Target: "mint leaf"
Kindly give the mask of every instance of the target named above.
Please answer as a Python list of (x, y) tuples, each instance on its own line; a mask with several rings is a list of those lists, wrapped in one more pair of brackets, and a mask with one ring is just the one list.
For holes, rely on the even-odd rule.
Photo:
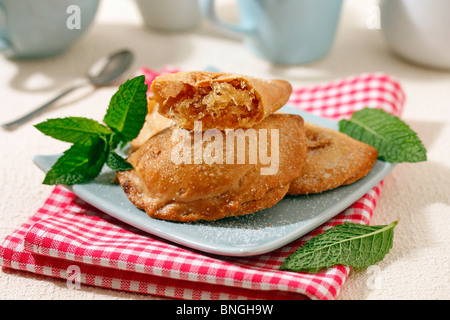
[(367, 267), (377, 262), (382, 260), (392, 247), (393, 243), (393, 229), (398, 223), (394, 222), (389, 225), (371, 226), (346, 222), (346, 223), (338, 225), (312, 238), (286, 258), (280, 269), (294, 271), (316, 271), (322, 268), (330, 267), (338, 264), (343, 265), (357, 267)]
[(123, 83), (111, 99), (104, 121), (108, 127), (94, 120), (80, 117), (71, 117), (56, 119), (51, 119), (35, 125), (38, 130), (49, 136), (62, 141), (73, 143), (72, 147), (63, 154), (47, 173), (43, 183), (50, 185), (64, 184), (70, 185), (88, 182), (98, 176), (105, 163), (115, 171), (124, 171), (133, 169), (132, 165), (114, 151), (119, 144), (124, 145), (138, 135), (144, 123), (148, 111), (147, 106), (147, 92), (148, 86), (145, 82), (145, 76), (139, 76)]
[(118, 171), (125, 171), (133, 169), (133, 166), (123, 158), (115, 152), (111, 150), (110, 150), (107, 157), (106, 162), (107, 166), (113, 170)]
[(379, 159), (389, 162), (395, 163), (408, 162), (419, 162), (427, 160), (426, 150), (423, 144), (416, 134), (407, 124), (397, 117), (389, 114), (380, 109), (365, 108), (352, 114), (351, 120), (341, 120), (339, 123), (339, 131), (344, 133), (353, 138), (375, 147), (378, 151), (379, 155)]
[(99, 136), (100, 135), (110, 135), (112, 132), (105, 126), (94, 120), (80, 117), (66, 117), (68, 118), (50, 119), (34, 126), (46, 135), (62, 141), (73, 143), (83, 144), (90, 143), (91, 139)]
[(139, 133), (145, 121), (145, 117), (148, 113), (147, 104), (147, 90), (148, 86), (145, 82), (145, 76), (139, 76), (127, 81), (119, 87), (119, 89), (111, 99), (108, 109), (103, 121), (108, 126), (121, 137), (122, 140), (126, 142), (133, 140)]
[(95, 138), (90, 140), (90, 142), (85, 144), (75, 144), (62, 155), (47, 173), (43, 182), (43, 184), (54, 185), (60, 184), (69, 185), (79, 184), (88, 182), (98, 176), (106, 160), (106, 154), (107, 146), (104, 139), (100, 138)]

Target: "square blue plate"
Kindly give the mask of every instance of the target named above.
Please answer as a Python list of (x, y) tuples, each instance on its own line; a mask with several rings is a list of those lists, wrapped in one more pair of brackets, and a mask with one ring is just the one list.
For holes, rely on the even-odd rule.
[[(182, 223), (159, 220), (151, 218), (144, 212), (136, 208), (127, 198), (120, 185), (109, 183), (116, 174), (105, 166), (100, 176), (90, 183), (72, 186), (69, 189), (86, 202), (106, 213), (130, 225), (147, 232), (178, 244), (208, 253), (229, 256), (251, 256), (263, 254), (279, 248), (300, 237), (319, 226), (351, 205), (374, 187), (394, 168), (394, 164), (377, 161), (370, 173), (362, 179), (350, 185), (341, 187), (318, 194), (303, 196), (287, 196), (273, 207), (249, 215), (227, 218), (213, 222)], [(301, 115), (306, 121), (336, 130), (338, 130), (338, 123), (332, 120), (323, 118), (288, 107), (284, 107), (281, 111), (288, 113)], [(60, 155), (38, 155), (32, 159), (42, 171), (47, 172), (56, 161)]]

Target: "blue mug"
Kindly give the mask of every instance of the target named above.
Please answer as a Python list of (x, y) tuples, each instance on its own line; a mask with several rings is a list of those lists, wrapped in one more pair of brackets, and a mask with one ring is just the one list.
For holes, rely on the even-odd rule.
[(215, 9), (215, 0), (200, 0), (200, 7), (205, 18), (211, 22), (215, 27), (223, 32), (242, 38), (248, 47), (258, 56), (273, 63), (293, 65), (308, 63), (322, 58), (328, 54), (333, 44), (340, 16), (343, 0), (238, 0), (238, 8), (240, 19), (239, 24), (231, 24), (221, 20), (218, 16)]
[(39, 58), (51, 56), (59, 54), (67, 50), (88, 28), (95, 16), (99, 5), (99, 0), (0, 0), (0, 52), (10, 58)]

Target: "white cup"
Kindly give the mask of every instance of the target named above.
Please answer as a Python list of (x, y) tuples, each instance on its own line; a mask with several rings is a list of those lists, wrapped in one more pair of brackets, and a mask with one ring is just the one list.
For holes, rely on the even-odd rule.
[(201, 16), (197, 0), (135, 0), (146, 25), (151, 28), (166, 31), (182, 31), (191, 29), (198, 25), (201, 18)]
[(398, 55), (411, 62), (422, 65), (435, 68), (450, 69), (450, 0), (381, 0), (380, 4), (381, 14), (381, 29), (384, 36), (392, 50)]
[[(62, 54), (87, 31), (93, 22), (99, 5), (99, 0), (7, 0), (0, 0), (0, 52), (9, 58), (42, 58)], [(71, 22), (79, 22), (71, 25)]]

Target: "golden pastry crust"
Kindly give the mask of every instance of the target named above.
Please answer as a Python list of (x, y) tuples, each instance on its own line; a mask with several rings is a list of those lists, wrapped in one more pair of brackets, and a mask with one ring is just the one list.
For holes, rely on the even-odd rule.
[(371, 146), (350, 137), (342, 133), (307, 122), (304, 124), (308, 147), (308, 152), (302, 175), (291, 183), (288, 194), (293, 195), (318, 193), (335, 188), (342, 185), (348, 185), (362, 178), (368, 174), (377, 160), (378, 154), (377, 150)]
[[(307, 152), (306, 140), (303, 128), (303, 119), (298, 115), (273, 114), (252, 129), (254, 130), (267, 129), (267, 142), (270, 158), (274, 155), (271, 150), (272, 142), (271, 129), (277, 129), (279, 140), (279, 156), (278, 169), (275, 174), (263, 175), (261, 169), (269, 167), (268, 163), (262, 164), (259, 160), (254, 164), (248, 159), (242, 164), (238, 164), (236, 148), (232, 154), (233, 163), (226, 161), (222, 164), (207, 164), (203, 162), (199, 164), (175, 164), (171, 155), (179, 141), (171, 139), (175, 128), (170, 127), (156, 134), (127, 159), (135, 169), (118, 173), (118, 179), (129, 199), (139, 208), (145, 210), (150, 217), (167, 220), (178, 221), (216, 220), (227, 217), (252, 213), (272, 206), (282, 199), (288, 190), (290, 182), (301, 175)], [(226, 134), (222, 131), (218, 131), (222, 136), (225, 142)], [(249, 143), (245, 144), (246, 155), (248, 155)], [(186, 131), (192, 137), (193, 131)], [(226, 144), (222, 154), (226, 153)]]
[(203, 131), (214, 128), (221, 129), (249, 128), (261, 122), (267, 117), (285, 105), (292, 92), (292, 87), (289, 82), (282, 80), (264, 80), (238, 74), (192, 71), (163, 75), (156, 78), (151, 85), (151, 90), (153, 97), (160, 105), (159, 112), (162, 115), (175, 121), (178, 127), (188, 129), (194, 129), (194, 121), (202, 121)]

